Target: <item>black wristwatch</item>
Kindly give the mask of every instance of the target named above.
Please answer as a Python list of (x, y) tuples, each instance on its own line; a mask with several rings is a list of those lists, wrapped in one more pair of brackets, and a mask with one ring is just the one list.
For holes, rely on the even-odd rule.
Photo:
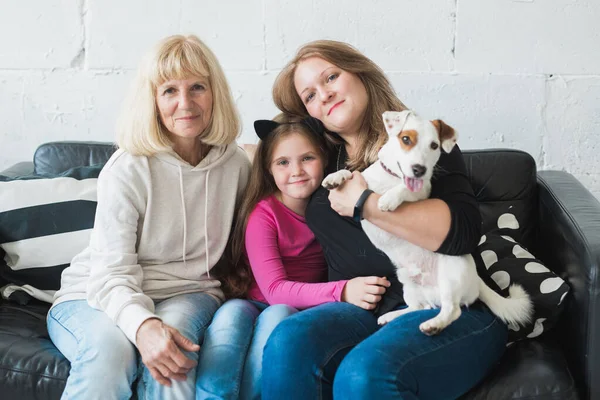
[(364, 204), (369, 196), (373, 193), (375, 193), (373, 191), (369, 189), (365, 189), (357, 201), (357, 202), (354, 207), (353, 218), (357, 223), (360, 223), (362, 219), (362, 211)]

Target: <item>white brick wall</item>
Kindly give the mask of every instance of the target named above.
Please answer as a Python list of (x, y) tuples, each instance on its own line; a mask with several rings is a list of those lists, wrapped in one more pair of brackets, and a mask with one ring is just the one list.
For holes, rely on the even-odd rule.
[(596, 137), (600, 132), (600, 27), (600, 2), (593, 0), (378, 0), (331, 0), (309, 1), (281, 0), (183, 0), (168, 2), (157, 0), (0, 0), (0, 170), (31, 157), (38, 144), (54, 140), (113, 140), (115, 120), (125, 92), (142, 54), (159, 39), (173, 33), (196, 33), (215, 51), (226, 71), (244, 122), (242, 142), (256, 142), (251, 123), (257, 118), (270, 118), (277, 112), (271, 101), (271, 86), (278, 71), (302, 43), (323, 37), (352, 43), (385, 69), (404, 103), (426, 117), (444, 119), (459, 131), (462, 148), (512, 147), (531, 152), (541, 169), (564, 169), (574, 174), (600, 199), (600, 146)]

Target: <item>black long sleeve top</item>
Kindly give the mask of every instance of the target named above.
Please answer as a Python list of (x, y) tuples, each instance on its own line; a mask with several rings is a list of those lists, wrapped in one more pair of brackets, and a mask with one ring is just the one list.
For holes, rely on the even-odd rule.
[[(390, 280), (391, 286), (386, 292), (375, 311), (378, 316), (404, 304), (401, 284), (397, 279), (394, 266), (383, 252), (375, 248), (361, 228), (352, 218), (342, 217), (330, 207), (328, 197), (329, 191), (321, 187), (312, 196), (306, 209), (306, 222), (323, 248), (328, 267), (330, 281), (349, 279), (361, 276), (385, 276)], [(456, 145), (450, 154), (442, 153), (434, 171), (430, 198), (442, 199), (448, 206), (451, 214), (451, 225), (447, 236), (437, 251), (444, 254), (453, 255), (467, 254), (474, 251), (481, 236), (481, 214), (466, 172), (465, 164), (460, 149)], [(342, 168), (347, 157), (344, 146), (331, 151), (327, 174)]]

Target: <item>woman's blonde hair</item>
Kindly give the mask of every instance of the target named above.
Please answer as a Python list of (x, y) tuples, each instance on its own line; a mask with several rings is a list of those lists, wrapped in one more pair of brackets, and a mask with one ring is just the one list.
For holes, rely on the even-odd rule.
[(280, 124), (263, 140), (259, 141), (254, 158), (250, 177), (246, 192), (237, 216), (232, 238), (232, 269), (225, 274), (231, 282), (235, 281), (235, 285), (230, 283), (226, 287), (236, 287), (236, 291), (229, 289), (229, 292), (239, 295), (247, 291), (251, 282), (251, 272), (245, 253), (245, 236), (248, 220), (251, 213), (260, 201), (276, 193), (278, 189), (270, 169), (275, 148), (280, 141), (293, 134), (299, 134), (306, 138), (312, 144), (321, 159), (325, 170), (327, 162), (327, 152), (325, 140), (319, 135), (311, 130), (300, 118), (280, 114), (273, 119)]
[[(357, 75), (365, 87), (368, 97), (367, 109), (358, 134), (358, 148), (354, 157), (350, 159), (348, 167), (353, 170), (363, 170), (377, 160), (377, 153), (386, 141), (388, 137), (382, 119), (382, 114), (386, 111), (401, 111), (406, 109), (405, 105), (399, 100), (391, 84), (381, 69), (371, 60), (349, 44), (330, 40), (318, 40), (303, 45), (292, 60), (284, 67), (277, 77), (272, 92), (275, 105), (285, 113), (302, 117), (309, 114), (295, 88), (294, 77), (297, 66), (304, 60), (313, 57), (318, 57), (332, 64), (345, 71)], [(339, 137), (326, 133), (326, 138), (334, 144), (341, 144)]]
[(140, 66), (125, 103), (117, 125), (117, 146), (132, 154), (148, 156), (171, 149), (172, 145), (168, 135), (168, 130), (161, 121), (156, 102), (157, 87), (168, 80), (177, 79), (188, 79), (192, 77), (202, 77), (208, 79), (213, 99), (211, 119), (206, 129), (198, 138), (207, 145), (223, 145), (232, 143), (240, 134), (240, 119), (222, 68), (212, 51), (196, 36), (173, 35), (162, 40), (146, 56)]

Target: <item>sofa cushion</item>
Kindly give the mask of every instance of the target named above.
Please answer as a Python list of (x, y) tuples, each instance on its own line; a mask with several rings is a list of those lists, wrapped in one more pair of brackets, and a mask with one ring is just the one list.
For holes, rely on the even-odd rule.
[[(569, 291), (569, 287), (567, 283), (544, 265), (542, 261), (533, 256), (527, 249), (512, 237), (517, 227), (513, 224), (512, 227), (502, 227), (487, 233), (482, 238), (477, 248), (484, 266), (478, 265), (478, 272), (490, 286), (506, 298), (509, 294), (509, 286), (513, 284), (519, 284), (529, 295), (534, 307), (534, 313), (532, 321), (524, 326), (515, 326), (509, 325), (509, 342), (536, 337), (549, 330), (556, 324), (564, 307), (564, 300)], [(511, 213), (500, 216), (499, 223), (519, 224)], [(490, 281), (486, 277), (493, 280), (491, 285)], [(492, 286), (495, 282), (496, 287)]]
[(93, 226), (96, 207), (96, 186), (97, 178), (102, 166), (73, 168), (60, 175), (31, 176), (18, 178), (0, 177), (0, 247), (4, 253), (4, 260), (0, 264), (0, 276), (8, 285), (3, 286), (0, 292), (3, 298), (18, 297), (21, 291), (41, 300), (51, 302), (55, 291), (59, 289), (62, 270), (70, 263), (73, 257), (88, 245), (91, 231)]
[(0, 301), (0, 376), (0, 398), (7, 399), (59, 399), (64, 389), (69, 372), (70, 364), (52, 343), (48, 336), (45, 317), (49, 306), (33, 300), (27, 307)]
[(579, 399), (574, 381), (560, 347), (551, 335), (540, 339), (518, 342), (509, 347), (497, 366), (489, 373), (487, 378), (461, 398), (461, 400), (490, 400), (494, 399), (533, 400), (575, 400)]

